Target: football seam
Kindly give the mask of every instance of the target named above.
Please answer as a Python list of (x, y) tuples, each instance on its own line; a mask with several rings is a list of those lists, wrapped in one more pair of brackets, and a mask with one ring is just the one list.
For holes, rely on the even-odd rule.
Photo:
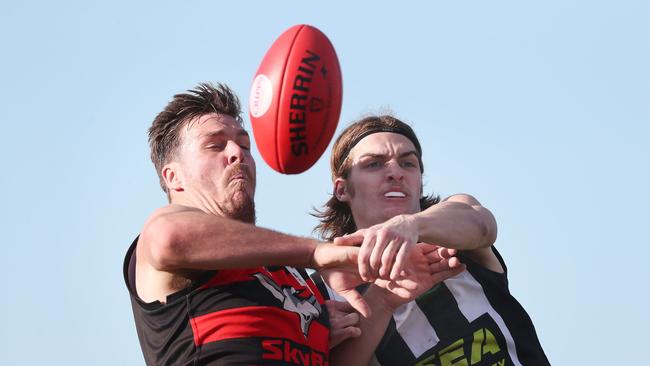
[(306, 24), (302, 24), (298, 30), (297, 30), (289, 48), (289, 52), (287, 56), (284, 61), (284, 65), (282, 69), (282, 74), (280, 86), (280, 89), (278, 93), (278, 102), (276, 108), (275, 139), (275, 149), (276, 159), (279, 167), (282, 173), (287, 174), (284, 162), (280, 158), (280, 139), (278, 131), (279, 127), (281, 121), (279, 121), (280, 115), (281, 103), (281, 97), (284, 93), (285, 80), (287, 73), (287, 68), (288, 62), (291, 57), (293, 53), (293, 48), (295, 43), (303, 29), (305, 29)]

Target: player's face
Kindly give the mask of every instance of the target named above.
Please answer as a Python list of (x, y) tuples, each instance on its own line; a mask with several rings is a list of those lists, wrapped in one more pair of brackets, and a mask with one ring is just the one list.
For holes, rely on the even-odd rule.
[(225, 115), (213, 113), (201, 116), (197, 119), (190, 122), (183, 133), (181, 146), (179, 148), (179, 157), (184, 184), (183, 190), (187, 192), (194, 204), (210, 211), (235, 219), (248, 222), (254, 222), (255, 218), (254, 207), (254, 197), (256, 181), (255, 163), (250, 152), (250, 140), (248, 134), (233, 117)]
[(357, 228), (365, 228), (385, 221), (397, 215), (414, 213), (420, 211), (419, 201), (421, 194), (421, 187), (422, 177), (415, 147), (407, 137), (395, 133), (383, 132), (369, 135), (360, 141), (352, 150), (348, 158), (352, 163), (351, 171), (346, 181), (341, 180), (339, 184), (344, 184), (347, 192), (342, 197), (350, 206)]

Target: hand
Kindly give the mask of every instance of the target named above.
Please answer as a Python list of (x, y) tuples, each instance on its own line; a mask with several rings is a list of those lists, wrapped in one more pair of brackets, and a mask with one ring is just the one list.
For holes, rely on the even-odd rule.
[(373, 283), (385, 291), (383, 300), (387, 306), (394, 310), (399, 306), (415, 299), (427, 291), (440, 282), (445, 280), (458, 274), (465, 270), (465, 266), (455, 256), (457, 250), (440, 247), (432, 244), (419, 243), (411, 253), (409, 260), (409, 271), (396, 280), (390, 280), (378, 279)]
[(331, 349), (335, 347), (340, 343), (349, 338), (359, 337), (361, 334), (361, 330), (358, 326), (360, 320), (359, 316), (347, 302), (343, 302), (331, 300), (326, 300), (326, 306), (329, 316), (330, 328), (330, 343), (329, 348)]
[(355, 288), (364, 282), (359, 275), (357, 268), (357, 260), (359, 251), (359, 247), (342, 246), (338, 246), (331, 244), (321, 244), (316, 247), (313, 255), (311, 267), (317, 269), (323, 279), (330, 288), (346, 299), (351, 306), (364, 316), (368, 317), (371, 311), (369, 306)]
[(321, 270), (319, 272), (324, 281), (333, 291), (340, 295), (356, 310), (363, 316), (367, 318), (372, 313), (369, 305), (355, 288), (364, 282), (358, 274), (356, 266), (353, 267), (345, 268), (333, 268)]
[(378, 278), (395, 280), (406, 268), (405, 264), (419, 237), (419, 231), (415, 218), (411, 215), (398, 215), (383, 223), (365, 229), (361, 229), (351, 234), (334, 239), (334, 245), (362, 245), (358, 257), (358, 265), (361, 278), (365, 281), (372, 281)]
[(427, 259), (429, 261), (430, 269), (432, 274), (446, 270), (450, 268), (455, 268), (460, 266), (464, 267), (455, 256), (459, 250), (447, 248), (433, 244), (425, 243), (418, 243), (417, 245), (420, 249), (422, 253)]

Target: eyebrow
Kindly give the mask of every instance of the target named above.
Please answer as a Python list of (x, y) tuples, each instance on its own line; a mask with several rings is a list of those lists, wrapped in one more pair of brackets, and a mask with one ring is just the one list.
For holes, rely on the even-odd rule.
[[(199, 138), (203, 139), (204, 138), (209, 138), (214, 137), (221, 136), (225, 134), (224, 129), (220, 129), (218, 130), (214, 130), (209, 132), (203, 133), (199, 135)], [(243, 136), (248, 138), (250, 137), (246, 130), (242, 130), (244, 129), (239, 129), (237, 133), (237, 137)]]
[[(366, 153), (359, 156), (359, 160), (366, 157), (371, 158), (384, 158), (388, 155), (386, 154), (370, 153)], [(412, 155), (415, 155), (417, 158), (417, 154), (416, 150), (409, 150), (399, 155), (398, 158), (399, 159)]]

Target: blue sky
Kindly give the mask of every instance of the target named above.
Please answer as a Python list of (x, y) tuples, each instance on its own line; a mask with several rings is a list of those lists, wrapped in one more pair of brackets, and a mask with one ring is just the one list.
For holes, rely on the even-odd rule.
[[(173, 95), (204, 81), (223, 81), (235, 89), (247, 106), (249, 86), (262, 57), (277, 35), (300, 22), (315, 25), (328, 35), (337, 50), (343, 72), (344, 98), (339, 129), (366, 113), (390, 110), (413, 125), (423, 144), (426, 190), (445, 196), (462, 191), (473, 194), (496, 215), (499, 225), (498, 247), (508, 263), (511, 291), (530, 313), (547, 354), (553, 364), (608, 365), (641, 363), (648, 321), (645, 313), (648, 246), (650, 99), (650, 3), (642, 1), (567, 1), (341, 2), (262, 2), (158, 1), (104, 3), (25, 1), (2, 4), (0, 14), (0, 100), (3, 141), (0, 147), (4, 209), (0, 215), (2, 234), (2, 273), (5, 280), (2, 315), (0, 364), (143, 365), (121, 268), (124, 253), (151, 210), (166, 203), (148, 155), (146, 128)], [(301, 175), (283, 176), (268, 168), (254, 148), (258, 164), (258, 225), (307, 237), (316, 222), (308, 213), (329, 198), (328, 150), (315, 166)]]

